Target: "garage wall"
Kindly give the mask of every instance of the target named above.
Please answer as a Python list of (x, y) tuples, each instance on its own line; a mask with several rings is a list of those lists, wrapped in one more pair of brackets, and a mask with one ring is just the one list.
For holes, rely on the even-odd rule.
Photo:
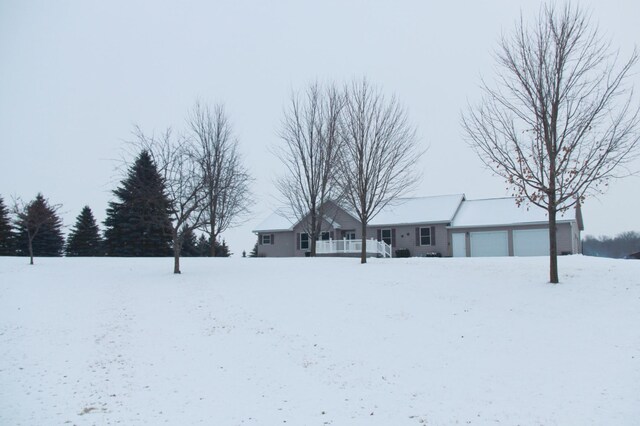
[[(513, 230), (524, 230), (547, 229), (546, 223), (539, 225), (511, 226), (499, 227), (459, 228), (448, 228), (448, 241), (451, 242), (453, 233), (465, 233), (466, 237), (466, 255), (471, 257), (470, 233), (475, 232), (484, 232), (507, 231), (508, 239), (508, 256), (514, 256), (513, 235)], [(557, 231), (558, 254), (572, 253), (571, 254), (579, 253), (579, 244), (576, 248), (576, 238), (572, 223), (558, 223)], [(447, 252), (447, 256), (453, 256), (452, 247), (450, 243)]]

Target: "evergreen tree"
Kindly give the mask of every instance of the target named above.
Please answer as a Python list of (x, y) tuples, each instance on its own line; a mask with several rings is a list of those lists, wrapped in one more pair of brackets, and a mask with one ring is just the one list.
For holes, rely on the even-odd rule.
[(106, 253), (111, 256), (171, 256), (171, 237), (170, 204), (165, 192), (164, 183), (151, 157), (147, 151), (142, 151), (136, 159), (134, 164), (129, 170), (127, 176), (113, 193), (117, 197), (117, 201), (110, 202), (107, 211), (107, 217), (104, 223), (106, 227), (105, 233)]
[(200, 256), (198, 245), (198, 241), (195, 234), (191, 229), (188, 228), (183, 230), (183, 238), (181, 254), (184, 257), (195, 257)]
[[(197, 241), (196, 248), (194, 256), (207, 257), (211, 257), (211, 246), (210, 239), (201, 234)], [(231, 254), (229, 248), (226, 244), (225, 240), (222, 240), (222, 242), (214, 241), (215, 253), (215, 257), (229, 257)], [(184, 245), (183, 248), (184, 251)]]
[(64, 243), (64, 239), (62, 233), (62, 222), (57, 213), (60, 206), (58, 205), (51, 206), (48, 201), (39, 193), (34, 200), (19, 210), (16, 222), (18, 231), (17, 250), (19, 255), (31, 257), (31, 264), (33, 264), (33, 256), (61, 256), (63, 251)]
[(252, 250), (249, 254), (249, 257), (254, 258), (258, 257), (258, 242), (257, 240)]
[(15, 243), (15, 238), (16, 238), (9, 214), (9, 211), (5, 205), (1, 196), (0, 199), (0, 256), (10, 256), (16, 254)]
[(65, 250), (66, 256), (101, 256), (104, 254), (103, 243), (99, 230), (92, 212), (89, 206), (85, 206), (76, 219), (76, 223), (69, 233)]
[(210, 256), (210, 251), (211, 253), (209, 239), (204, 236), (202, 233), (198, 239), (197, 246), (197, 256), (202, 257), (206, 257)]
[(229, 248), (226, 244), (224, 238), (220, 244), (217, 240), (215, 243), (215, 253), (216, 257), (229, 257), (231, 254)]

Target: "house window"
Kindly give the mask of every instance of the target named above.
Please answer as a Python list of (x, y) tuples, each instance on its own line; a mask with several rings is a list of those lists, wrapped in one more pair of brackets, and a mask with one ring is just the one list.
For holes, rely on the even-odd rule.
[(343, 234), (343, 238), (347, 239), (348, 240), (354, 240), (356, 239), (356, 235), (355, 231), (344, 231)]
[(381, 232), (381, 240), (383, 241), (390, 246), (392, 245), (392, 230), (390, 229), (382, 229)]
[(321, 231), (320, 239), (324, 241), (330, 239), (330, 232), (326, 231), (322, 232)]
[(424, 228), (420, 228), (420, 245), (423, 246), (430, 246), (431, 244), (431, 231), (430, 227), (422, 227)]
[(299, 249), (302, 250), (308, 250), (309, 248), (309, 234), (307, 233), (302, 233), (301, 232), (299, 242), (300, 240)]
[(271, 235), (272, 234), (262, 234), (261, 237), (261, 244), (264, 245), (268, 245), (272, 244)]

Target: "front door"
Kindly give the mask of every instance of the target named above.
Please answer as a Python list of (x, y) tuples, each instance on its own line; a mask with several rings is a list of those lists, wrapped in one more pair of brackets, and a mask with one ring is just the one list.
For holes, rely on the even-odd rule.
[(346, 231), (342, 231), (343, 237), (345, 239), (349, 240), (353, 240), (357, 239), (355, 237), (356, 234), (354, 230), (344, 230)]
[(453, 257), (466, 257), (466, 238), (465, 233), (452, 233), (452, 253)]

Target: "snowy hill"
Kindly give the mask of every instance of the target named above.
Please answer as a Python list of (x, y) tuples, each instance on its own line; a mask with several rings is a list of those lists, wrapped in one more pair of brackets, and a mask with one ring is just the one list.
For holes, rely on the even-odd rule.
[(437, 259), (375, 259), (363, 266), (355, 259), (183, 259), (183, 275), (171, 275), (172, 259), (111, 259), (37, 258), (35, 267), (20, 258), (0, 258), (0, 425), (114, 424), (299, 425), (634, 425), (640, 420), (640, 262), (572, 256), (560, 258), (561, 285), (546, 284), (547, 258)]

